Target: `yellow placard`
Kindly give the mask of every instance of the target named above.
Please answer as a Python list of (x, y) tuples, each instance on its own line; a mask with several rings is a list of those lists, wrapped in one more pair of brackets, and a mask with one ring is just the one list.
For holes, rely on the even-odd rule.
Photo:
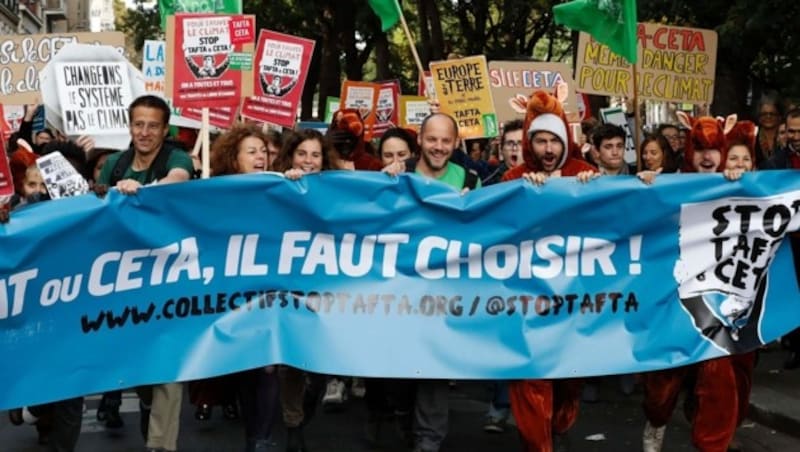
[(430, 114), (430, 104), (426, 96), (407, 96), (405, 95), (400, 97), (400, 126), (406, 128), (418, 131), (421, 124), (425, 117)]
[[(718, 35), (713, 30), (679, 27), (661, 24), (639, 23), (638, 31), (637, 91), (640, 99), (697, 104), (709, 104), (713, 101)], [(629, 62), (610, 51), (608, 47), (595, 41), (587, 33), (580, 33), (575, 80), (580, 92), (603, 95), (633, 97), (633, 72)]]
[(494, 107), (486, 58), (482, 55), (430, 63), (431, 74), (441, 112), (451, 115), (457, 121), (460, 138), (477, 138), (497, 136), (498, 132), (497, 116)]

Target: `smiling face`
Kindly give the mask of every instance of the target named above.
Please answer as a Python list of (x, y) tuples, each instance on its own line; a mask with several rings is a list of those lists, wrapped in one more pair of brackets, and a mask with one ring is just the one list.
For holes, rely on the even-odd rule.
[(747, 171), (751, 171), (753, 168), (753, 161), (749, 150), (746, 145), (738, 144), (730, 147), (725, 163), (725, 169), (731, 170), (734, 169), (738, 169)]
[(145, 155), (149, 155), (160, 150), (169, 131), (163, 112), (159, 109), (145, 106), (138, 106), (133, 109), (131, 116), (130, 129), (134, 148), (137, 153)]
[(652, 140), (647, 143), (643, 150), (642, 157), (646, 170), (655, 171), (663, 167), (664, 161), (664, 152), (661, 148), (656, 140)]
[(307, 173), (314, 173), (322, 171), (323, 161), (322, 143), (316, 139), (309, 139), (301, 142), (294, 151), (292, 155), (292, 168), (301, 170)]
[(258, 172), (264, 172), (267, 168), (267, 148), (264, 142), (259, 138), (252, 136), (248, 136), (241, 140), (238, 146), (238, 152), (236, 161), (238, 173), (242, 174)]
[(384, 166), (397, 162), (405, 162), (411, 155), (411, 151), (406, 141), (397, 137), (392, 137), (387, 139), (382, 143), (381, 150), (381, 159)]
[(450, 158), (454, 150), (458, 143), (458, 133), (454, 126), (453, 121), (445, 115), (439, 114), (428, 119), (421, 130), (418, 138), (418, 142), (420, 146), (421, 159), (418, 165), (419, 170), (430, 177), (437, 177), (444, 173)]
[(721, 151), (714, 149), (708, 149), (706, 150), (698, 150), (694, 151), (692, 162), (693, 168), (699, 173), (711, 173), (716, 172), (721, 162)]

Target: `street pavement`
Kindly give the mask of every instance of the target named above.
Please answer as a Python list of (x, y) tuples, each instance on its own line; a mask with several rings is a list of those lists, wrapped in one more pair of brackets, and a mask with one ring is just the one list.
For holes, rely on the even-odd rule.
[[(784, 372), (779, 368), (787, 353), (773, 350), (763, 354), (756, 372), (753, 394), (760, 405), (755, 407), (756, 417), (772, 416), (772, 425), (782, 432), (748, 419), (736, 434), (745, 452), (771, 452), (800, 451), (800, 437), (800, 430), (793, 429), (799, 419), (793, 417), (800, 404), (800, 391), (796, 383), (800, 375), (800, 371)], [(641, 433), (644, 423), (641, 407), (642, 392), (639, 386), (633, 395), (625, 396), (617, 389), (617, 378), (608, 377), (599, 380), (599, 400), (594, 403), (583, 403), (577, 424), (569, 434), (570, 450), (584, 452), (641, 451)], [(522, 451), (517, 434), (512, 425), (502, 434), (483, 433), (482, 424), (489, 395), (485, 383), (459, 381), (451, 391), (450, 433), (441, 452), (482, 451)], [(380, 445), (371, 448), (363, 439), (366, 411), (363, 400), (351, 398), (343, 412), (329, 413), (320, 410), (307, 429), (307, 442), (311, 452), (359, 452), (363, 451), (402, 452), (407, 451), (392, 425), (387, 425), (381, 430)], [(141, 452), (145, 449), (138, 428), (138, 404), (134, 393), (125, 393), (123, 407), (124, 429), (108, 431), (94, 419), (99, 396), (87, 397), (82, 433), (76, 452)], [(224, 420), (220, 409), (216, 408), (210, 421), (201, 422), (194, 419), (194, 409), (185, 397), (179, 446), (181, 452), (241, 452), (244, 448), (241, 422)], [(31, 426), (12, 426), (5, 415), (0, 418), (0, 452), (39, 452), (47, 449), (37, 445), (36, 429)], [(692, 451), (689, 427), (679, 406), (667, 429), (663, 452)], [(285, 446), (285, 429), (279, 424), (275, 429), (273, 451), (283, 451)]]

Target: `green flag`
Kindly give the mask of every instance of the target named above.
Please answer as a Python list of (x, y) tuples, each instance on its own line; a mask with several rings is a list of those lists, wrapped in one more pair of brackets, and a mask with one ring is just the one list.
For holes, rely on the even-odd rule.
[(633, 64), (637, 62), (637, 13), (635, 0), (578, 0), (555, 6), (553, 10), (556, 23), (572, 29), (587, 32), (597, 41), (608, 46), (615, 53), (623, 57)]
[(242, 14), (242, 0), (158, 0), (158, 4), (161, 18), (162, 29), (166, 27), (166, 17), (178, 13), (209, 13), (232, 14)]
[(400, 10), (396, 0), (368, 0), (371, 7), (380, 20), (382, 25), (382, 31), (386, 31), (392, 28), (400, 20)]

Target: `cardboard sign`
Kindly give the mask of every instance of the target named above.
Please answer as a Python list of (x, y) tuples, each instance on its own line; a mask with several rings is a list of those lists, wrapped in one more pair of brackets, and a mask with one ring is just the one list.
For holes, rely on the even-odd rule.
[(85, 194), (89, 192), (89, 187), (88, 183), (66, 159), (60, 152), (57, 151), (46, 155), (37, 159), (36, 164), (40, 171), (46, 187), (51, 199), (57, 199)]
[(0, 36), (0, 84), (0, 97), (4, 104), (19, 105), (37, 103), (39, 99), (39, 73), (60, 49), (71, 43), (98, 44), (114, 46), (122, 55), (125, 44), (125, 35), (120, 32), (104, 32), (100, 33), (76, 33)]
[[(718, 37), (716, 32), (712, 30), (678, 27), (660, 24), (640, 23), (638, 27), (638, 46), (637, 85), (639, 98), (681, 103), (708, 104), (713, 102)], [(579, 92), (602, 95), (633, 97), (633, 72), (629, 62), (610, 51), (608, 47), (595, 41), (587, 33), (580, 33), (576, 73), (575, 77)]]
[(242, 24), (243, 28), (249, 28), (249, 22), (255, 23), (254, 15), (179, 14), (168, 18), (167, 37), (166, 45), (167, 49), (166, 92), (171, 98), (175, 107), (238, 107), (243, 97), (253, 95), (252, 57), (253, 42), (239, 42), (232, 34), (232, 22)]
[(418, 131), (425, 117), (427, 117), (430, 113), (430, 104), (428, 100), (425, 96), (400, 96), (400, 127), (412, 129)]
[[(24, 119), (25, 107), (21, 105), (0, 105), (0, 131), (2, 134), (2, 140), (7, 141), (11, 134), (19, 130), (22, 120)], [(24, 137), (27, 141), (31, 139), (31, 137)], [(42, 128), (36, 129), (34, 126), (34, 130), (39, 130)]]
[(364, 139), (369, 142), (372, 138), (373, 128), (376, 122), (375, 107), (377, 102), (378, 92), (378, 84), (369, 82), (354, 81), (346, 80), (342, 85), (342, 89), (340, 97), (341, 101), (340, 108), (352, 108), (358, 111), (365, 126)]
[(244, 99), (242, 110), (242, 116), (263, 122), (276, 124), (287, 127), (292, 127), (295, 121), (314, 47), (314, 41), (268, 30), (261, 30), (258, 41), (253, 83), (255, 95)]
[(625, 147), (623, 158), (627, 164), (636, 164), (637, 160), (636, 144), (635, 146), (633, 131), (627, 117), (621, 107), (612, 107), (610, 108), (600, 109), (601, 117), (604, 123), (613, 124), (623, 128), (626, 134)]
[(426, 97), (431, 99), (436, 97), (432, 76), (430, 71), (425, 71), (418, 75), (418, 91), (416, 95)]
[(457, 122), (461, 138), (472, 138), (493, 137), (498, 135), (498, 125), (494, 107), (488, 72), (488, 68), (485, 55), (429, 63), (433, 79), (433, 83), (440, 105), (440, 111), (453, 117)]
[(144, 78), (140, 71), (129, 63), (127, 59), (112, 47), (80, 44), (69, 44), (63, 48), (40, 73), (40, 81), (42, 89), (42, 98), (48, 122), (55, 128), (73, 137), (88, 133), (94, 136), (95, 146), (116, 149), (126, 149), (130, 142), (130, 132), (126, 126), (128, 120), (127, 109), (132, 100), (146, 93), (144, 86)]
[(55, 73), (63, 123), (63, 132), (69, 136), (90, 135), (125, 135), (129, 133), (128, 107), (134, 100), (126, 62), (100, 62), (98, 63), (56, 63)]
[(166, 56), (166, 41), (146, 40), (143, 49), (142, 70), (145, 80), (145, 88), (148, 92), (155, 93), (159, 93), (163, 96), (165, 92)]
[(576, 120), (579, 116), (579, 106), (570, 67), (563, 63), (554, 63), (527, 61), (490, 61), (489, 66), (489, 76), (495, 109), (500, 122), (505, 122), (516, 119), (523, 119), (525, 115), (525, 103), (533, 91), (540, 89), (554, 93), (557, 85), (562, 83), (568, 85), (568, 96), (563, 105), (568, 117), (573, 114)]
[[(13, 183), (13, 177), (11, 173), (8, 156), (5, 147), (6, 139), (2, 139), (0, 142), (0, 196), (4, 197), (13, 195), (15, 191)], [(2, 109), (1, 105), (0, 109)]]

